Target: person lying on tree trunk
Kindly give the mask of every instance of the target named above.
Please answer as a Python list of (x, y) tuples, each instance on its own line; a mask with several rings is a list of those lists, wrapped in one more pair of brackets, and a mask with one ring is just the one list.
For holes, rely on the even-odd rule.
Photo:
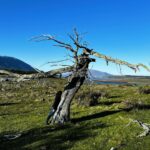
[(50, 118), (54, 115), (55, 111), (56, 111), (61, 99), (62, 91), (58, 91), (56, 94), (54, 102), (51, 108), (49, 113), (48, 114), (46, 121), (47, 126), (49, 123)]

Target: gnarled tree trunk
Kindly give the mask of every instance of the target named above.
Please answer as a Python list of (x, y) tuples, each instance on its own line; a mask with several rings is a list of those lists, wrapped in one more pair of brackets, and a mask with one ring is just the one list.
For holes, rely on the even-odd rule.
[(65, 87), (61, 97), (61, 100), (54, 115), (53, 116), (51, 123), (57, 123), (62, 124), (70, 120), (70, 105), (75, 95), (80, 88), (83, 83), (85, 79), (87, 74), (88, 66), (91, 61), (89, 58), (83, 59), (85, 60), (80, 61), (80, 62), (74, 70), (71, 77), (70, 76), (69, 82)]

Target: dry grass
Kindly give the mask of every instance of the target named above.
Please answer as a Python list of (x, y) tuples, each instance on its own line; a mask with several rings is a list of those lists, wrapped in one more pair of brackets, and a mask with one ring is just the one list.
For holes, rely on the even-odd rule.
[[(75, 100), (71, 107), (71, 114), (72, 122), (63, 126), (45, 126), (45, 120), (50, 107), (53, 100), (55, 91), (62, 89), (65, 82), (64, 80), (56, 79), (47, 79), (45, 80), (33, 81), (18, 83), (5, 82), (0, 84), (0, 145), (0, 149), (5, 150), (17, 150), (28, 149), (39, 150), (43, 149), (50, 150), (98, 150), (108, 150), (112, 147), (118, 147), (122, 150), (149, 150), (150, 141), (148, 136), (142, 139), (137, 137), (141, 131), (141, 129), (138, 125), (134, 124), (127, 126), (131, 119), (139, 120), (146, 123), (150, 123), (149, 115), (150, 117), (150, 94), (139, 94), (138, 87), (121, 86), (123, 87), (108, 85), (94, 85), (91, 87), (84, 85), (75, 98), (76, 101), (79, 95), (84, 97), (83, 102), (96, 95), (100, 96), (97, 100), (96, 105), (92, 107), (85, 107), (78, 105)], [(8, 140), (4, 138), (4, 135), (9, 134), (11, 135), (21, 133), (21, 137), (15, 140)], [(90, 90), (92, 94), (88, 94)]]

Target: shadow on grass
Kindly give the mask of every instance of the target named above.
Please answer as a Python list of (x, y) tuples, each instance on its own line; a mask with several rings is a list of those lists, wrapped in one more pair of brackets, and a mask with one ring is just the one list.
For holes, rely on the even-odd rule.
[(104, 102), (99, 102), (98, 105), (105, 105), (110, 106), (108, 105), (118, 104), (122, 102), (120, 101), (106, 101)]
[[(4, 150), (13, 150), (32, 149), (39, 150), (37, 149), (50, 150), (65, 150), (71, 148), (74, 144), (75, 142), (80, 141), (89, 137), (95, 136), (97, 135), (92, 133), (91, 134), (90, 129), (97, 128), (102, 128), (106, 127), (105, 124), (101, 124), (97, 126), (93, 125), (79, 126), (72, 124), (68, 125), (62, 126), (52, 128), (51, 126), (40, 128), (38, 128), (32, 129), (26, 132), (22, 133), (22, 136), (14, 140), (12, 140), (4, 139), (4, 135), (7, 134), (5, 133), (1, 133), (0, 138), (0, 149)], [(13, 134), (11, 133), (7, 133), (8, 134)]]
[(119, 98), (123, 96), (119, 95), (113, 95), (115, 96), (110, 96), (107, 98), (113, 98), (111, 99), (115, 98)]
[(80, 118), (77, 118), (70, 120), (74, 123), (76, 123), (89, 120), (95, 119), (103, 117), (110, 115), (112, 115), (116, 113), (123, 111), (121, 110), (114, 110), (112, 111), (106, 111), (98, 113), (92, 114), (93, 115), (84, 116)]
[[(76, 123), (89, 120), (95, 119), (111, 115), (124, 111), (127, 112), (137, 109), (137, 110), (141, 110), (150, 109), (150, 105), (148, 104), (136, 104), (132, 105), (128, 107), (117, 110), (105, 111), (97, 113), (91, 115), (85, 116), (78, 118), (77, 118), (70, 120), (74, 123)], [(113, 103), (116, 103), (116, 102), (109, 102), (111, 103), (111, 104), (108, 105), (110, 105)], [(103, 102), (106, 103), (107, 105), (107, 102)], [(118, 103), (119, 103), (121, 102), (117, 102)]]
[(144, 104), (132, 103), (134, 104), (130, 103), (128, 104), (126, 104), (128, 109), (132, 110), (133, 109), (142, 110), (146, 110), (150, 109), (150, 104)]
[(0, 103), (0, 106), (9, 106), (19, 104), (21, 103), (15, 102), (8, 102), (6, 103)]
[(150, 104), (140, 104), (142, 105), (138, 105), (137, 108), (140, 109), (150, 109)]
[[(81, 123), (80, 127), (78, 124), (69, 124), (64, 126), (59, 126), (51, 127), (53, 126), (48, 126), (41, 128), (35, 128), (22, 133), (21, 137), (18, 138), (14, 140), (9, 140), (5, 138), (4, 139), (4, 135), (9, 134), (15, 134), (11, 132), (9, 132), (0, 134), (0, 149), (3, 150), (17, 150), (28, 149), (32, 149), (39, 150), (37, 149), (46, 150), (64, 150), (72, 148), (77, 141), (80, 141), (85, 139), (89, 137), (95, 137), (97, 133), (92, 133), (92, 129), (97, 128), (104, 128), (108, 127), (104, 124), (92, 125), (91, 124), (84, 126)], [(86, 116), (80, 117), (81, 118), (72, 119), (72, 122), (75, 123), (99, 118), (115, 114), (124, 111), (130, 111), (135, 109), (138, 108), (139, 110), (146, 109), (150, 109), (150, 105), (141, 104), (137, 106), (137, 104), (129, 108), (126, 108), (118, 110), (105, 111)], [(115, 101), (111, 103), (119, 103)]]

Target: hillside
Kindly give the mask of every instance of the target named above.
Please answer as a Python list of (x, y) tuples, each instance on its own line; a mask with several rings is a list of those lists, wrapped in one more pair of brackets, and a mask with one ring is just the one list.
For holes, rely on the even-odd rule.
[(26, 63), (16, 58), (5, 56), (0, 56), (0, 69), (3, 70), (10, 70), (16, 72), (36, 72), (36, 71), (33, 67)]

